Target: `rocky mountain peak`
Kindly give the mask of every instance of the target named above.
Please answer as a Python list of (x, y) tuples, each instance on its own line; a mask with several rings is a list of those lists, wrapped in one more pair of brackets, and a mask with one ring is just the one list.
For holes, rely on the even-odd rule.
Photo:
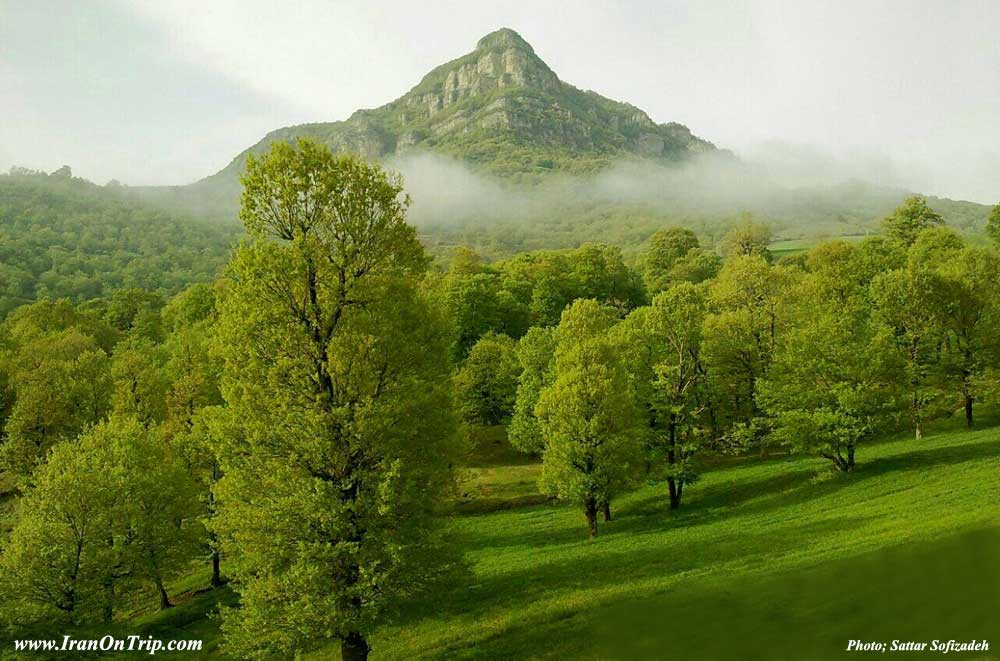
[(526, 51), (534, 56), (534, 50), (517, 32), (509, 28), (505, 27), (488, 34), (481, 38), (477, 43), (476, 50), (481, 51), (485, 50), (514, 48)]
[(550, 171), (591, 172), (622, 156), (677, 161), (715, 148), (678, 123), (657, 124), (643, 110), (564, 83), (516, 31), (503, 27), (480, 38), (475, 49), (432, 70), (406, 94), (378, 108), (357, 111), (346, 121), (303, 125), (279, 129), (237, 157), (223, 172), (235, 180), (249, 152), (264, 150), (270, 142), (308, 136), (319, 139), (337, 151), (352, 152), (374, 160), (414, 150), (434, 151), (458, 157), (477, 167), (503, 176), (540, 175)]

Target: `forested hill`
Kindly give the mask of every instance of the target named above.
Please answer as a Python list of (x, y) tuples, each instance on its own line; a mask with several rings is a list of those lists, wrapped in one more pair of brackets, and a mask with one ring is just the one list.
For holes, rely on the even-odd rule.
[(120, 288), (137, 287), (171, 294), (194, 282), (206, 282), (215, 278), (225, 263), (239, 227), (210, 224), (188, 216), (151, 207), (127, 195), (124, 188), (113, 186), (102, 187), (72, 176), (67, 167), (51, 175), (16, 169), (9, 175), (0, 175), (0, 318), (19, 305), (41, 298), (67, 298), (77, 301), (98, 297)]
[(643, 111), (627, 103), (613, 101), (592, 91), (583, 91), (561, 80), (518, 33), (505, 27), (481, 38), (474, 51), (434, 69), (401, 98), (373, 110), (359, 110), (345, 121), (299, 125), (278, 129), (235, 158), (224, 170), (208, 180), (233, 181), (244, 166), (247, 154), (263, 151), (272, 141), (309, 137), (329, 145), (334, 151), (349, 151), (373, 159), (414, 151), (430, 151), (454, 156), (485, 172), (521, 180), (556, 171), (578, 174), (599, 170), (617, 157), (630, 154), (667, 162), (683, 160), (691, 155), (716, 150), (712, 144), (691, 134), (688, 128), (678, 123), (657, 124)]

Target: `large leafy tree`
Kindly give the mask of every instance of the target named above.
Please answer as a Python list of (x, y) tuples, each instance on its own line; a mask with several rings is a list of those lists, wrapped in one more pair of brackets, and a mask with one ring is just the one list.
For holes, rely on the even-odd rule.
[(456, 401), (460, 415), (466, 423), (478, 425), (498, 425), (508, 420), (513, 413), (516, 393), (521, 367), (516, 354), (518, 344), (507, 336), (488, 333), (475, 344), (464, 362), (455, 374)]
[(535, 410), (541, 391), (550, 381), (556, 341), (554, 328), (532, 327), (518, 343), (517, 355), (521, 370), (515, 396), (514, 410), (508, 430), (508, 436), (513, 446), (518, 450), (529, 453), (540, 453), (544, 448), (544, 440), (535, 415)]
[[(216, 455), (217, 439), (234, 427), (228, 424), (227, 411), (221, 407), (222, 401), (219, 385), (221, 366), (217, 353), (211, 350), (216, 319), (216, 298), (214, 289), (206, 285), (194, 285), (170, 300), (163, 311), (164, 325), (170, 330), (165, 343), (167, 361), (164, 369), (169, 385), (166, 395), (165, 408), (166, 417), (161, 427), (165, 437), (175, 446), (183, 457), (189, 475), (199, 488), (203, 518), (210, 518), (216, 510), (212, 487), (221, 477), (221, 469)], [(212, 568), (211, 584), (216, 587), (223, 584), (219, 544), (214, 533), (210, 531), (205, 541)]]
[(771, 419), (772, 437), (795, 449), (810, 451), (829, 460), (837, 470), (845, 472), (855, 469), (857, 448), (865, 441), (892, 425), (898, 401), (897, 364), (886, 337), (872, 320), (863, 275), (857, 270), (856, 250), (845, 244), (826, 246), (809, 256), (810, 271), (789, 293), (788, 324), (776, 346), (771, 367), (759, 384), (761, 406)]
[(796, 274), (787, 267), (770, 265), (761, 255), (739, 255), (728, 258), (717, 278), (710, 283), (708, 291), (709, 314), (705, 317), (702, 357), (710, 367), (712, 388), (716, 391), (718, 399), (727, 403), (717, 411), (722, 418), (721, 424), (729, 423), (734, 431), (733, 438), (744, 444), (756, 444), (764, 439), (757, 424), (761, 411), (757, 398), (757, 381), (767, 376), (777, 343), (783, 328), (787, 291)]
[(544, 442), (542, 485), (548, 492), (583, 507), (591, 539), (597, 535), (597, 514), (601, 506), (605, 507), (606, 518), (610, 518), (610, 500), (633, 479), (641, 462), (638, 425), (640, 418), (628, 390), (627, 376), (621, 358), (607, 333), (614, 321), (614, 315), (595, 301), (582, 298), (567, 309), (558, 328), (558, 341), (551, 383), (542, 389), (535, 409)]
[(455, 426), (450, 395), (449, 330), (443, 314), (424, 300), (416, 284), (427, 262), (413, 228), (405, 222), (406, 199), (398, 181), (378, 168), (306, 140), (295, 146), (276, 142), (265, 156), (248, 159), (240, 214), (251, 237), (234, 255), (219, 304), (218, 343), (224, 359), (222, 393), (239, 432), (223, 439), (220, 457), (223, 476), (215, 488), (219, 509), (212, 525), (221, 537), (242, 606), (225, 614), (224, 627), (230, 649), (241, 656), (290, 655), (339, 638), (344, 660), (367, 658), (369, 632), (401, 597), (422, 586), (441, 564), (433, 513), (449, 484)]
[(942, 217), (928, 206), (926, 200), (920, 196), (909, 196), (890, 215), (883, 219), (882, 226), (886, 235), (907, 245), (912, 245), (922, 231), (931, 227), (943, 225), (944, 221)]
[(110, 621), (117, 606), (148, 585), (158, 592), (162, 606), (170, 606), (163, 581), (185, 569), (194, 555), (201, 530), (196, 517), (198, 508), (195, 490), (178, 456), (165, 444), (159, 434), (132, 418), (113, 418), (86, 431), (76, 442), (63, 442), (53, 448), (49, 460), (38, 469), (33, 485), (19, 505), (14, 528), (0, 555), (0, 583), (20, 623), (62, 619), (75, 624), (99, 619)]
[(106, 350), (113, 341), (114, 332), (104, 324), (89, 315), (79, 313), (66, 301), (44, 301), (18, 309), (5, 323), (3, 329), (3, 351), (0, 357), (5, 391), (3, 395), (4, 434), (0, 441), (0, 467), (26, 479), (56, 443), (76, 437), (87, 425), (96, 423), (108, 412), (111, 396), (110, 360)]
[(941, 412), (946, 405), (942, 368), (942, 352), (945, 335), (942, 319), (942, 311), (947, 302), (947, 283), (936, 270), (911, 262), (909, 266), (880, 274), (871, 282), (871, 297), (874, 303), (875, 318), (900, 360), (900, 381), (906, 384), (909, 392), (909, 412), (916, 439), (922, 438), (926, 421)]
[(651, 305), (634, 311), (613, 330), (614, 343), (624, 355), (632, 395), (644, 414), (648, 448), (653, 462), (665, 466), (664, 475), (667, 483), (671, 510), (680, 506), (684, 486), (694, 481), (697, 476), (692, 459), (709, 434), (712, 409), (706, 385), (706, 367), (701, 357), (702, 329), (707, 307), (703, 288), (683, 282), (656, 296)]
[(943, 360), (944, 375), (950, 386), (959, 390), (967, 426), (972, 428), (974, 402), (995, 389), (985, 374), (996, 362), (1000, 345), (1000, 306), (996, 300), (995, 289), (1000, 279), (1000, 258), (995, 251), (967, 246), (943, 261), (938, 269), (943, 278), (947, 294), (939, 311), (945, 335), (945, 350)]

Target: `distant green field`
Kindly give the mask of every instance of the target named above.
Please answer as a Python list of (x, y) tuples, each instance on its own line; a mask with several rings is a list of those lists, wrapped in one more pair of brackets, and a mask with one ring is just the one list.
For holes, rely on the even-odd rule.
[(834, 240), (855, 243), (864, 240), (869, 235), (855, 234), (834, 236), (818, 238), (785, 239), (772, 242), (768, 247), (770, 251), (775, 258), (787, 256), (806, 251), (821, 242)]
[[(534, 488), (539, 466), (503, 448), (497, 430), (479, 437), (480, 450), (463, 474), (453, 533), (466, 549), (469, 577), (444, 595), (406, 609), (402, 619), (373, 636), (373, 658), (742, 659), (824, 660), (851, 657), (845, 650), (849, 638), (875, 642), (989, 639), (994, 649), (985, 654), (951, 654), (948, 658), (1000, 659), (1000, 571), (1000, 426), (966, 433), (950, 422), (921, 441), (895, 439), (859, 449), (857, 473), (832, 476), (823, 460), (801, 457), (726, 463), (707, 470), (701, 482), (686, 490), (684, 509), (671, 515), (662, 486), (644, 486), (613, 504), (615, 521), (602, 525), (599, 539), (588, 543), (582, 515), (573, 508), (550, 503)], [(211, 652), (219, 641), (216, 620), (208, 617), (218, 603), (235, 601), (230, 590), (182, 594), (180, 607), (120, 624), (121, 631), (167, 638), (204, 638)], [(173, 587), (177, 593), (207, 583), (207, 575), (197, 575)], [(312, 655), (316, 659), (338, 658), (336, 646)]]

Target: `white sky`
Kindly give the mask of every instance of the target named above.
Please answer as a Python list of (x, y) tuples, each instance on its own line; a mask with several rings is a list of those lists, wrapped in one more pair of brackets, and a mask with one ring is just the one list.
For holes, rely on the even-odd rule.
[(565, 81), (641, 107), (657, 121), (684, 122), (697, 134), (741, 154), (759, 153), (760, 145), (774, 141), (851, 163), (865, 163), (865, 176), (884, 168), (915, 190), (986, 202), (1000, 200), (1000, 0), (688, 1), (443, 1), (405, 2), (290, 0), (133, 1), (127, 0), (0, 0), (0, 169), (15, 164), (51, 171), (64, 163), (99, 184), (113, 177), (131, 185), (187, 183), (214, 172), (270, 130), (295, 123), (344, 119), (357, 108), (378, 106), (403, 94), (433, 67), (470, 51), (480, 36), (503, 25), (515, 28)]

